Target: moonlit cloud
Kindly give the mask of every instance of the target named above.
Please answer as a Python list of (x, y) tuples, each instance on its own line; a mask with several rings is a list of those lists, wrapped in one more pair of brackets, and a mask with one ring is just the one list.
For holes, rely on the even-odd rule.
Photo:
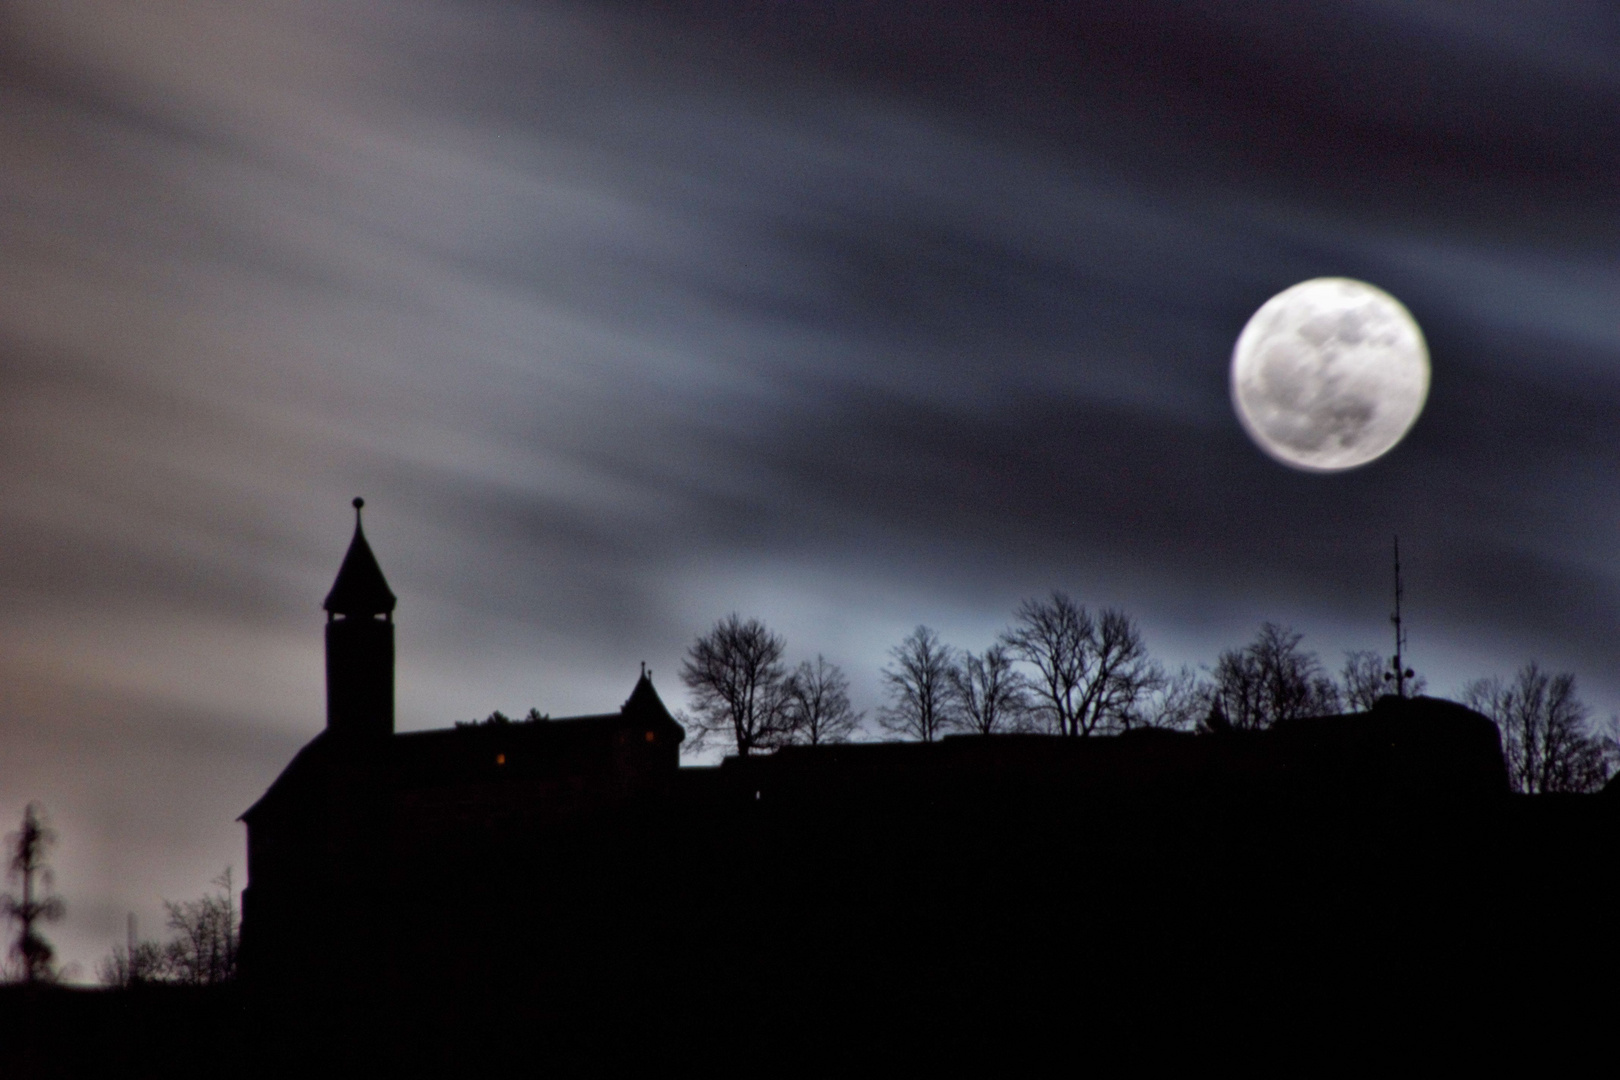
[[(1265, 4), (808, 4), (410, 3), (208, 5), (54, 0), (11, 4), (0, 65), (0, 818), (42, 799), (62, 834), (58, 874), (72, 913), (55, 938), (86, 976), (133, 911), (155, 933), (163, 898), (197, 895), (226, 863), (243, 864), (239, 814), (321, 722), (320, 601), (343, 552), (355, 493), (400, 604), (400, 724), (420, 728), (533, 705), (557, 715), (615, 706), (645, 659), (676, 706), (679, 658), (693, 635), (734, 609), (784, 628), (794, 657), (822, 652), (849, 670), (860, 707), (877, 704), (883, 649), (921, 621), (977, 649), (1022, 597), (1062, 586), (1087, 603), (1125, 605), (1168, 662), (1208, 662), (1266, 617), (1293, 621), (1331, 664), (1344, 649), (1384, 647), (1389, 535), (1401, 533), (1415, 658), (1438, 691), (1530, 658), (1574, 670), (1601, 713), (1620, 709), (1612, 630), (1620, 614), (1614, 566), (1620, 204), (1620, 80), (1607, 60), (1620, 29), (1607, 7), (1350, 2), (1302, 11)], [(1363, 278), (1401, 297), (1425, 329), (1436, 371), (1426, 413), (1397, 451), (1366, 469), (1332, 479), (1288, 474), (1249, 446), (1227, 402), (1226, 363), (1243, 321), (1281, 287), (1324, 274)]]

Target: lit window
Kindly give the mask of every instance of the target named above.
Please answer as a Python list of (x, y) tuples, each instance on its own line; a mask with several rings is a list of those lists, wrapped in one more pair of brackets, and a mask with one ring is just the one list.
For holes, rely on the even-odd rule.
[(655, 741), (656, 737), (655, 732), (651, 731), (645, 732), (645, 742), (651, 743)]
[(503, 753), (497, 753), (495, 761), (498, 766), (503, 766), (506, 762), (506, 755)]

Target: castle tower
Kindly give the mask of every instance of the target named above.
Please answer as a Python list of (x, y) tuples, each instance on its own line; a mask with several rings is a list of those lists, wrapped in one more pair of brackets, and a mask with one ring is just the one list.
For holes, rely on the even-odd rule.
[(391, 615), (397, 603), (365, 538), (359, 517), (364, 500), (355, 498), (356, 524), (353, 538), (333, 586), (322, 605), (328, 614), (325, 636), (327, 699), (327, 729), (337, 736), (368, 738), (394, 734), (394, 628)]

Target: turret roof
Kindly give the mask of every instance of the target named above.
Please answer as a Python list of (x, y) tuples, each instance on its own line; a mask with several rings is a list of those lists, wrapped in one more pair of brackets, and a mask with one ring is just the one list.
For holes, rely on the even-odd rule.
[(397, 602), (364, 535), (360, 519), (361, 499), (353, 500), (356, 513), (355, 533), (333, 585), (323, 603), (323, 609), (335, 614), (367, 616), (393, 612)]
[(676, 723), (652, 685), (650, 674), (644, 668), (631, 694), (620, 709), (623, 715), (643, 718), (648, 722), (662, 722), (672, 725)]

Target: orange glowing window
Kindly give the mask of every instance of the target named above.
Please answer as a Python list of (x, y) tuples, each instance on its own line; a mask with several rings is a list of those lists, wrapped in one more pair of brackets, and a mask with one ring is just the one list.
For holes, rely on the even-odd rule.
[(656, 737), (654, 731), (649, 731), (645, 733), (645, 741), (650, 742), (648, 743), (654, 742)]
[(503, 753), (497, 753), (495, 761), (498, 766), (504, 765), (506, 762), (506, 755)]

